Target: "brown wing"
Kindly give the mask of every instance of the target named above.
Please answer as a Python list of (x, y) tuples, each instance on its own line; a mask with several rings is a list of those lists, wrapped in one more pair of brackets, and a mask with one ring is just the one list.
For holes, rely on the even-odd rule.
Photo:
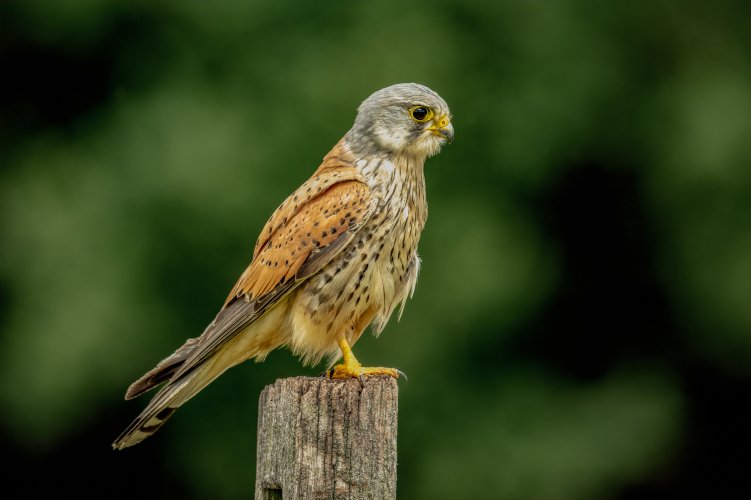
[[(240, 297), (252, 300), (263, 296), (297, 276), (301, 267), (311, 257), (348, 238), (360, 225), (369, 211), (370, 199), (369, 187), (358, 180), (340, 181), (329, 186), (320, 186), (342, 172), (327, 172), (322, 176), (316, 176), (302, 186), (297, 192), (306, 191), (317, 184), (316, 195), (307, 201), (298, 201), (302, 196), (295, 194), (286, 200), (267, 224), (256, 246), (252, 263), (241, 276), (228, 297), (225, 305)], [(325, 181), (318, 177), (328, 177)]]
[(362, 182), (356, 169), (343, 165), (338, 157), (331, 158), (336, 149), (327, 157), (311, 179), (306, 182), (278, 208), (267, 223), (256, 245), (253, 260), (233, 288), (217, 318), (206, 330), (183, 364), (174, 373), (170, 380), (175, 380), (205, 360), (296, 287), (317, 272), (351, 241), (372, 212), (374, 205), (368, 186)]

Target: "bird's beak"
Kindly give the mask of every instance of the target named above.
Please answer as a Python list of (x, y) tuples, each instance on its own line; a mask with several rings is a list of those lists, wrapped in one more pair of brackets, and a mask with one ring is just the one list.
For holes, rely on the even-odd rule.
[(434, 123), (430, 128), (432, 133), (441, 137), (445, 139), (449, 143), (453, 142), (454, 134), (454, 129), (452, 124), (447, 116), (441, 116), (440, 118), (436, 119)]

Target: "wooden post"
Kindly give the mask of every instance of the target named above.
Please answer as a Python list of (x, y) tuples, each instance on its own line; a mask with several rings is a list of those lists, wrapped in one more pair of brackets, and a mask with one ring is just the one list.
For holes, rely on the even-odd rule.
[(297, 377), (278, 380), (265, 387), (260, 396), (259, 409), (255, 500), (282, 499), (286, 500), (319, 499), (383, 500), (396, 498), (397, 430), (398, 387), (395, 379), (388, 377), (369, 377), (362, 380), (330, 380), (326, 378)]

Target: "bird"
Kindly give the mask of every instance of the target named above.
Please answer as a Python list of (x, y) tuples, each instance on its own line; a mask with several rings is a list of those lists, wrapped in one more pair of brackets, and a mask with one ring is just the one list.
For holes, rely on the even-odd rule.
[(191, 338), (127, 388), (126, 401), (162, 385), (144, 409), (116, 439), (111, 446), (118, 451), (141, 442), (162, 427), (172, 413), (228, 369), (247, 360), (263, 361), (272, 350), (286, 346), (307, 365), (317, 365), (326, 357), (329, 363), (326, 375), (334, 380), (383, 375), (399, 378), (400, 372), (393, 368), (362, 366), (351, 349), (369, 325), (378, 337), (397, 306), (400, 318), (407, 300), (413, 295), (421, 263), (416, 249), (427, 218), (424, 163), (455, 137), (448, 105), (438, 93), (419, 83), (399, 83), (375, 91), (360, 104), (352, 127), (323, 159), (314, 174), (276, 208), (258, 236), (251, 262), (239, 278), (214, 319), (199, 337)]

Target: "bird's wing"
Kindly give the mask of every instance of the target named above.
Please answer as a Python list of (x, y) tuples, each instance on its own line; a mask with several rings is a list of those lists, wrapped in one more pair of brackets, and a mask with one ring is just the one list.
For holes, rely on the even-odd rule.
[(301, 268), (309, 268), (307, 261), (322, 254), (331, 255), (331, 247), (337, 248), (354, 234), (369, 214), (371, 207), (371, 199), (369, 187), (362, 182), (356, 170), (351, 167), (328, 168), (320, 170), (279, 206), (263, 229), (255, 248), (253, 261), (241, 276), (227, 298), (225, 306), (238, 298), (246, 296), (246, 300), (260, 298), (299, 274)]
[(278, 207), (264, 227), (255, 247), (252, 262), (239, 278), (214, 321), (208, 326), (200, 337), (191, 339), (131, 385), (126, 393), (126, 399), (131, 399), (168, 380), (175, 380), (199, 365), (282, 299), (297, 286), (319, 270), (352, 240), (360, 227), (370, 216), (375, 202), (368, 187), (352, 164), (352, 157), (339, 145), (329, 153), (313, 176), (301, 186)]
[(215, 321), (204, 333), (190, 355), (175, 373), (172, 381), (204, 361), (305, 280), (316, 273), (349, 243), (372, 212), (374, 205), (368, 186), (362, 182), (356, 170), (349, 166), (327, 166), (325, 161), (321, 168), (280, 206), (268, 221), (256, 246), (253, 260), (235, 285)]

